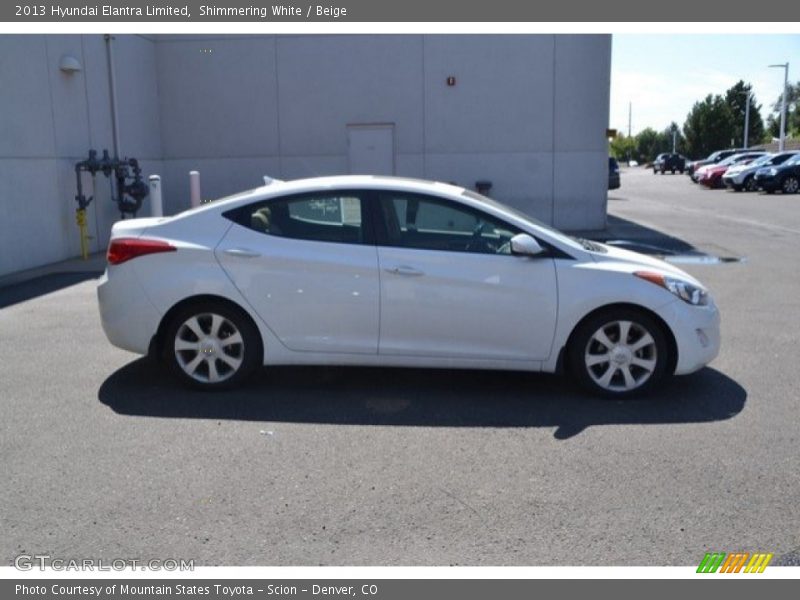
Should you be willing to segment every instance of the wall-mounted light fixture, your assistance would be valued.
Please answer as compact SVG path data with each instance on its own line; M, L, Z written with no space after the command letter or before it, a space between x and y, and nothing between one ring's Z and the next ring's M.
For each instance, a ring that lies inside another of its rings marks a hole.
M79 60L75 57L71 55L63 55L60 60L59 69L63 72L69 74L82 71L83 67Z

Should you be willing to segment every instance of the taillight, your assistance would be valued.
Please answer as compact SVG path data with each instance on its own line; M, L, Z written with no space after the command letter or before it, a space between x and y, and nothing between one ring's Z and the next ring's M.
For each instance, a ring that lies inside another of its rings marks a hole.
M165 252L175 252L177 248L168 243L160 240L129 238L118 238L111 241L107 253L107 262L112 265L117 265L137 257L149 254Z

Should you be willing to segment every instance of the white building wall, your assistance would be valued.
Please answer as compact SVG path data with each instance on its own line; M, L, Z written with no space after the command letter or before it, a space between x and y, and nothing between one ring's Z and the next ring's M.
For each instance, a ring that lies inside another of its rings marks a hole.
M141 160L145 175L161 173L167 213L188 208L188 171L201 171L203 198L214 198L259 185L262 175L290 178L348 172L347 125L377 123L394 123L395 174L450 181L472 188L476 180L492 180L491 195L557 226L572 229L597 229L605 226L607 170L607 127L611 36L541 35L460 36L450 35L247 36L241 35L119 36L115 39L121 152ZM103 36L0 36L0 275L77 255L73 167L90 149L112 148L107 65ZM89 212L93 251L106 246L110 225L119 217L110 197L110 181L100 175ZM60 57L68 52L83 62L83 71L68 76L58 69ZM456 77L455 86L446 85L447 77ZM150 213L147 199L141 214Z
M611 36L491 35L389 35L287 36L163 36L158 38L158 70L168 207L175 211L188 203L188 170L201 170L204 197L213 198L256 185L263 174L291 178L348 172L347 125L391 122L395 127L395 174L450 181L472 188L477 180L493 181L492 196L558 226L574 229L597 229L605 226L607 171L607 128L610 76ZM446 85L447 77L456 77L455 86Z
M76 194L74 164L87 157L89 148L112 148L109 93L105 42L101 35L1 35L0 41L0 187L0 275L65 259L79 254L78 228L75 222ZM125 71L119 67L118 88L122 153L142 159L146 171L159 171L161 154L155 64L155 41L136 36L119 36L116 43L118 65L126 65ZM111 201L109 180L99 175L94 192L88 177L85 193L96 197L87 211L92 251L102 250L106 245L111 224L118 218L117 206ZM63 73L58 67L63 54L72 55L81 62L84 70L71 74Z

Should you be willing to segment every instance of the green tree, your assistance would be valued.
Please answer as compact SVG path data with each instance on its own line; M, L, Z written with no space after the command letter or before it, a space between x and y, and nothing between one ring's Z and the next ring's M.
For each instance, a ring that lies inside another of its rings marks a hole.
M800 137L800 80L799 82L787 85L787 109L786 130L787 136ZM780 126L780 115L782 96L779 96L772 106L772 111L767 119L767 138L778 138Z
M659 133L653 129L648 127L640 132L636 137L636 151L637 159L643 164L648 162L652 162L659 153L664 152L664 141Z
M685 148L686 142L681 129L674 121L661 133L661 135L664 141L664 148L663 152L672 152L673 144L673 131L675 131L675 151L678 153L685 154L686 150Z
M750 104L748 134L748 145L757 144L763 140L765 131L764 124L760 113L761 105L757 105L755 96L751 94L752 86L740 80L725 92L725 99L731 109L735 127L739 128L734 130L734 147L744 147L744 126L748 96L750 94L749 98Z
M637 159L636 154L636 141L634 137L628 137L621 133L617 133L616 137L610 142L610 154L620 161L626 161L630 159Z
M728 148L735 142L736 130L735 118L730 106L722 96L709 94L702 101L696 102L687 117L683 130L685 141L686 154L693 158L701 158L716 150Z

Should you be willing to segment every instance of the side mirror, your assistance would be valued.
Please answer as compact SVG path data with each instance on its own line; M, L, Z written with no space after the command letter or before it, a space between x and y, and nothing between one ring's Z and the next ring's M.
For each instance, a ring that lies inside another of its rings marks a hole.
M537 241L537 240L528 234L522 233L512 237L510 241L512 254L522 256L536 256L542 254L544 250Z

